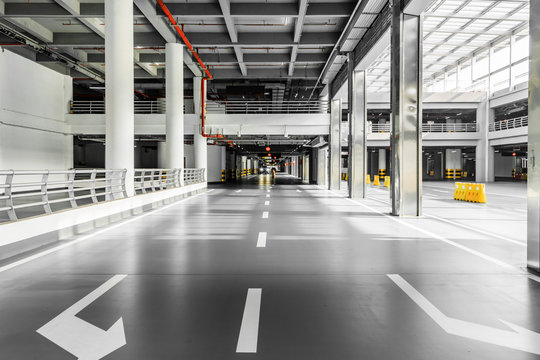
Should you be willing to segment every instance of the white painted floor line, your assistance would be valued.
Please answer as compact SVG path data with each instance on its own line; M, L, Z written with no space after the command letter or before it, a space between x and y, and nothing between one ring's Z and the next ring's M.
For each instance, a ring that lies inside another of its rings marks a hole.
M266 206L270 205L270 201L265 201L264 205Z
M262 293L262 289L258 288L250 288L248 291L241 325L236 352L239 353L256 353L257 351L258 334L259 328L260 312Z
M457 226L464 228L492 237L505 241L522 246L526 247L526 242L516 240L512 239L496 234L487 231L463 224L450 220L438 217L438 216L423 213L427 216L443 222L444 222Z
M259 232L258 237L257 243L257 247L266 247L267 232Z
M432 191L433 191L445 193L451 192L452 191L446 190L442 190L431 188L429 189Z
M241 188L240 190L236 190L235 192L238 193L242 191Z
M270 212L267 211L263 212L262 217L264 219L268 219L269 215L269 213Z
M268 194L270 191L270 189L267 189Z
M101 234L125 225L141 219L145 217L170 208L177 205L182 202L195 198L208 192L200 193L195 195L178 201L137 216L122 222L97 231L61 245L57 246L22 259L1 267L0 268L0 273L11 269L29 262L60 250L67 247L80 243Z
M268 194L265 196L268 198L270 198L270 195Z
M479 257L494 264L507 269L518 270L517 268L507 263L460 244L431 232L414 225L408 222L402 220L398 217L392 216L388 214L382 212L371 207L354 200L347 198L343 198L349 201L361 206L371 211L382 215L392 220L415 230L422 233L430 237L441 241Z
M297 189L296 191L298 192L302 192L302 190Z
M510 330L505 330L498 328L475 323L447 316L403 278L399 275L395 274L389 274L388 277L438 325L447 333L453 335L486 343L536 354L540 354L540 334L512 323L499 319L500 322L507 326Z

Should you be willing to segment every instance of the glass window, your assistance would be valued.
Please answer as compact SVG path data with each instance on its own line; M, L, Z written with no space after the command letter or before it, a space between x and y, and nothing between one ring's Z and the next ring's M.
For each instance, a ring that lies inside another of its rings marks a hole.
M526 33L520 32L514 36L514 42L512 50L512 62L518 61L528 57L529 55L529 39L528 28Z
M508 38L504 40L497 43L492 46L492 56L490 56L491 66L490 68L491 72L494 72L509 65L510 65L510 39Z
M484 50L476 55L475 58L474 70L473 75L473 80L476 80L488 74L489 72L489 52L488 50Z
M458 82L458 89L462 90L470 87L472 83L472 59L471 61L470 59L465 61L459 65L460 69L459 77Z
M491 77L491 93L493 93L504 89L508 89L509 87L509 78L510 72L508 68L501 70L492 74Z
M455 91L457 86L457 71L455 67L447 72L446 78L445 91Z
M515 85L529 81L528 80L529 62L525 60L523 61L518 63L512 66L512 70L513 84Z

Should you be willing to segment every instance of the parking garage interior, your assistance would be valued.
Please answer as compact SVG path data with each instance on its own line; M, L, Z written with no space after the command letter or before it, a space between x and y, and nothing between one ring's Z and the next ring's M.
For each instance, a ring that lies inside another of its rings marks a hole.
M540 360L540 171L535 158L540 146L540 52L540 2L527 0L0 0L0 359L19 360L107 359L426 360Z

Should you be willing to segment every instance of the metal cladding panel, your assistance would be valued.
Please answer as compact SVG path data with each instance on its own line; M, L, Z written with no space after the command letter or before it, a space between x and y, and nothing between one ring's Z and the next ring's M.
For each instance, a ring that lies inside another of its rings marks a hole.
M329 186L330 190L339 190L341 181L341 122L342 112L341 99L336 99L331 101L330 145L330 169Z
M529 102L528 108L529 113L528 136L528 176L527 185L528 189L527 194L528 199L527 226L527 266L532 269L540 272L540 167L536 165L536 154L540 152L540 106L540 2L536 1L530 1L530 33Z
M402 216L421 216L421 171L422 167L421 158L422 140L421 136L422 112L421 104L422 94L422 75L421 48L422 40L421 17L413 15L404 14L399 6L393 6L391 49L392 114L391 147L391 186L392 214ZM399 0L394 0L396 4Z
M355 71L351 68L351 76L352 80L349 89L352 94L349 98L353 105L350 108L349 125L349 194L351 198L365 198L366 194L366 155L367 151L366 144L366 124L367 116L366 93L366 72L363 70Z

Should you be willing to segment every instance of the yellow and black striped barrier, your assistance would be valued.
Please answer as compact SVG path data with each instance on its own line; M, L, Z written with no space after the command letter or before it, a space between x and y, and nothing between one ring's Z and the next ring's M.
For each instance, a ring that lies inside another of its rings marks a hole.
M379 176L379 177L383 177L386 176L386 169L380 169L378 170Z
M512 169L512 178L514 178L515 180L516 174L516 169Z
M226 170L223 170L222 168L221 182L226 182Z
M446 179L454 179L454 169L445 169L445 175Z
M485 184L473 183L466 183L456 182L455 185L454 200L458 200L463 201L479 203L486 203Z

